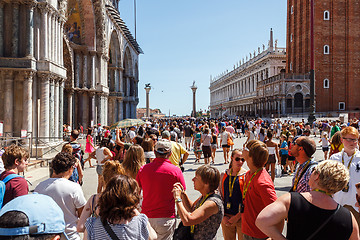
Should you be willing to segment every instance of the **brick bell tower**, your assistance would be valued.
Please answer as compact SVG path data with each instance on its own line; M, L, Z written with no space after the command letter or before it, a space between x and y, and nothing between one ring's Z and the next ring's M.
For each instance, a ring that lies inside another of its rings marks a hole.
M346 1L348 0L313 0L314 6L314 58L315 80L315 102L316 112L345 112L360 110L360 95L358 91L360 84L360 28L359 24L360 20L360 0ZM311 24L310 20L311 6L311 0L287 0L287 61L286 69L287 73L302 74L309 74L311 66Z

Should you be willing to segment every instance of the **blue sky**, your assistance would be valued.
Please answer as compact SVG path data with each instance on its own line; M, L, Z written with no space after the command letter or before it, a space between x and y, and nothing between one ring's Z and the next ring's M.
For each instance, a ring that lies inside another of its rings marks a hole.
M215 76L228 69L229 72L238 61L252 53L264 44L267 46L270 34L270 28L274 29L274 40L278 39L278 47L286 47L286 0L184 0L180 1L170 0L151 1L147 0L136 0L137 12L137 40L145 54L140 55L139 64L140 81L139 86L139 97L140 101L138 107L146 107L144 85L149 82L153 88L150 93L150 108L158 108L168 116L170 110L171 115L187 115L191 113L192 107L192 92L190 87L195 80L198 88L197 93L197 109L207 109L210 104L210 75ZM134 0L121 0L119 5L120 9L120 15L134 35L134 12L133 8Z

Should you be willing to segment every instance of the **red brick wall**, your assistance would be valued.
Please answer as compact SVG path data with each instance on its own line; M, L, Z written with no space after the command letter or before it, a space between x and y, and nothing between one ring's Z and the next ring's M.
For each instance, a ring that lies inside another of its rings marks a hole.
M359 93L360 82L360 0L324 0L320 1L314 1L315 5L314 39L315 45L315 78L316 112L338 111L339 102L345 102L346 111L356 110L360 109L360 91ZM288 0L287 35L287 72L294 73L308 73L310 69L310 0ZM323 82L325 78L330 80L330 85L329 89L324 89ZM324 20L324 10L328 10L330 14L330 20ZM324 55L324 45L329 45L330 54ZM293 41L290 43L290 37L293 33ZM293 71L290 70L290 62L293 66ZM293 14L291 14L291 6L293 6Z

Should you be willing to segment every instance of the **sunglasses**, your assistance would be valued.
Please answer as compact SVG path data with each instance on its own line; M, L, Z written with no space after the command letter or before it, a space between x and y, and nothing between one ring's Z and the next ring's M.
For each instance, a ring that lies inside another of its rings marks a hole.
M358 140L359 139L347 138L341 138L349 142L357 142Z
M245 159L243 158L238 157L234 159L236 160L234 161L236 161L239 162L237 161L245 162Z

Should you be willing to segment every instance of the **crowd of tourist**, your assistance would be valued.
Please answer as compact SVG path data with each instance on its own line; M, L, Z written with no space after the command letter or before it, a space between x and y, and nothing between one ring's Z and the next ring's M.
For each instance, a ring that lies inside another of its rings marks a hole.
M190 119L167 119L155 120L142 126L111 130L106 126L98 125L88 129L72 129L66 126L68 141L50 163L50 178L39 183L31 195L26 180L21 176L28 164L29 152L20 146L12 145L1 151L0 199L0 239L60 239L65 237L69 239L198 239L215 239L220 225L225 240L240 239L251 240L262 239L359 239L360 174L359 121L353 119L347 123L328 120L311 123L275 120L215 119ZM98 179L97 191L89 199L85 199L82 187L84 171L86 161L90 168L96 167ZM193 176L194 189L200 194L197 199L189 199L183 173L187 170L185 164L192 150L195 157L194 163L199 165ZM293 177L289 192L277 198L274 183L276 175L287 175ZM316 143L321 144L323 158L315 159ZM245 144L239 148L234 147L235 138L245 138ZM223 162L215 163L215 155L218 151L223 151ZM78 139L81 132L86 133L86 144L82 147ZM228 164L228 168L220 173L215 164ZM321 138L315 143L313 135L317 135ZM287 229L284 236L283 228L286 223ZM4 187L4 193L1 192L1 183Z

